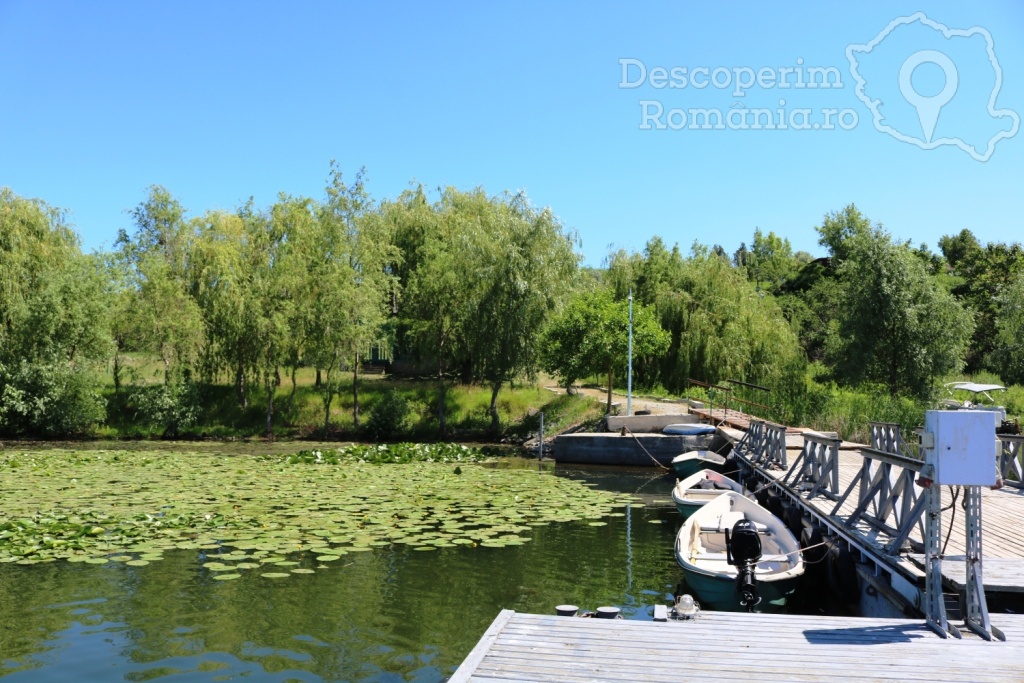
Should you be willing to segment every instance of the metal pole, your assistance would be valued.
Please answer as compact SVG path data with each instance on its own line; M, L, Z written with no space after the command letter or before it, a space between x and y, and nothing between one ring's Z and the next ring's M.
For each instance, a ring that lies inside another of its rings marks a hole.
M539 440L538 451L538 460L540 461L543 457L544 435L544 413L540 412Z
M633 299L632 290L630 289L629 297L628 301L629 305L629 326L628 349L628 362L627 385L627 416L632 416L631 403L632 375L632 336L633 314Z

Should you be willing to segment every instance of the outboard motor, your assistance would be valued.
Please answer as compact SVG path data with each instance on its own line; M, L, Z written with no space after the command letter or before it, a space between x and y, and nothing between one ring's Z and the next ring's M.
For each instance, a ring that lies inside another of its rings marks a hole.
M729 564L738 568L737 583L736 589L741 595L741 603L748 612L753 612L755 607L760 601L758 594L755 573L756 566L762 556L762 550L761 541L753 522L745 519L736 522L731 533L726 529L726 542L727 560Z

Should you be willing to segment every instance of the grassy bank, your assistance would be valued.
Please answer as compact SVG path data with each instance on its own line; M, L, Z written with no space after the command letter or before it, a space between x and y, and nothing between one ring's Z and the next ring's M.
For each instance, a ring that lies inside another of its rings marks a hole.
M360 425L356 427L353 411L355 401L351 374L337 382L338 393L332 399L328 430L324 432L325 412L322 390L316 386L316 371L303 367L293 377L284 374L274 394L273 435L279 438L430 440L441 438L438 416L438 387L436 381L373 375L359 377ZM500 428L497 434L491 431L490 387L452 384L445 393L445 408L448 436L460 440L522 439L539 429L539 412L545 413L545 431L552 433L583 422L596 420L603 412L597 402L582 396L568 396L528 383L502 387L497 400ZM245 408L240 403L234 386L225 378L214 384L197 384L192 399L198 406L194 422L178 429L178 438L246 438L263 436L266 428L267 394L261 387L250 387ZM108 406L106 422L96 428L94 436L101 438L155 438L164 435L167 426L147 420L137 387L160 384L160 367L144 358L128 358L126 374L132 382L116 392L110 367L105 373L104 395ZM387 434L369 430L376 412L394 410L397 402L405 416L388 422Z

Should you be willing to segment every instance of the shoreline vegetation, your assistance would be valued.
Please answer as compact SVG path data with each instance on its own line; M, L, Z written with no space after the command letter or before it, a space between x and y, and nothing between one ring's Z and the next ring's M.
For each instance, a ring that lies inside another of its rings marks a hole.
M868 421L888 421L912 429L943 394L943 383L964 378L1009 386L1000 399L1012 420L1024 414L1024 250L1019 243L980 244L968 229L938 239L939 252L899 240L852 205L825 215L816 230L825 258L793 251L787 238L755 228L752 243L731 251L694 240L688 253L656 236L639 252L611 251L600 268L583 265L580 237L548 208L534 207L524 193L412 188L395 197L376 201L368 192L363 169L347 179L332 162L322 198L280 195L275 203L193 215L164 187L152 186L109 251L85 254L65 211L0 187L0 439L299 439L397 441L525 442L537 431L541 411L548 435L573 426L594 427L626 386L627 342L632 328L633 389L637 395L715 399L697 386L732 385L731 397L763 408L747 411L783 424L837 432L845 439L863 440ZM564 388L582 384L607 388L605 404L544 388L549 383Z

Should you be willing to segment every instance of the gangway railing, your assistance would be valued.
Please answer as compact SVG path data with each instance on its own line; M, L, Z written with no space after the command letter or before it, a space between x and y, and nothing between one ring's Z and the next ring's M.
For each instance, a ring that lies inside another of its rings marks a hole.
M708 400L709 414L713 425L714 423L714 401L715 391L722 392L725 396L723 403L724 413L727 418L729 409L728 405L729 395L732 390L728 387L704 382L691 378L687 378L687 399L689 396L689 386L694 385L708 389Z
M801 493L808 500L820 495L835 501L839 498L839 439L817 434L804 433L804 446L782 481L788 486Z
M759 465L767 469L779 469L788 470L786 447L786 426L760 420L751 419L748 431L750 438L744 452L747 458L754 464Z
M921 596L917 582L919 577L899 557L904 551L923 552L926 537L925 516L928 503L927 491L915 483L924 463L903 438L899 425L891 423L871 423L871 446L860 448L861 465L853 480L841 490L839 463L841 440L812 432L803 433L804 446L789 467L785 465L785 427L762 420L751 420L747 434L733 449L762 483L796 502L804 502L803 514L858 551L863 562L874 562L875 573L889 575L889 585L913 605L920 605ZM1003 447L1000 465L1006 485L1024 489L1024 436L999 435ZM821 506L820 499L828 499L831 505ZM787 470L781 477L776 472L780 469ZM844 458L854 454L846 450Z
M999 435L1002 443L1002 451L1000 468L1005 485L1011 486L1020 489L1024 489L1024 440L1024 436L1018 435Z
M872 449L889 453L903 454L910 457L914 455L909 445L902 437L900 425L895 423L881 422L869 422L870 445Z

